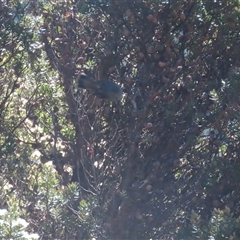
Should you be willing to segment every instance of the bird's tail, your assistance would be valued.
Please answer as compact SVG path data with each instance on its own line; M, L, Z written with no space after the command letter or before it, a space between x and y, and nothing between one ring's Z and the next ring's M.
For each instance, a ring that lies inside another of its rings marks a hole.
M88 76L84 74L80 74L78 78L78 87L81 88L86 89L92 91L96 91L100 88L99 83L90 79L89 78Z

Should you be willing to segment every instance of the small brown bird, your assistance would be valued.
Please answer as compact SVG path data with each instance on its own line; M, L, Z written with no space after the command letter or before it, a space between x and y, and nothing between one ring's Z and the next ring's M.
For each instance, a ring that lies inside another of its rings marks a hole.
M89 90L94 94L100 98L105 99L112 101L117 101L121 99L122 97L122 90L120 87L120 86L113 82L108 80L102 80L96 81L89 79L89 78L86 74L82 73L81 73L78 78L78 87L81 88Z

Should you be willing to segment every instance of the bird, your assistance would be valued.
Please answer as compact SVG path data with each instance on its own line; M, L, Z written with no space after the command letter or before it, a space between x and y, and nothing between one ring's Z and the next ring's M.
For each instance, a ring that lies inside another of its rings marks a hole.
M111 101L116 101L121 100L123 92L122 91L121 87L115 83L111 81L106 79L97 81L91 80L85 73L81 73L78 78L78 88L81 88L86 89L92 92L93 92L93 94L99 97L99 98Z

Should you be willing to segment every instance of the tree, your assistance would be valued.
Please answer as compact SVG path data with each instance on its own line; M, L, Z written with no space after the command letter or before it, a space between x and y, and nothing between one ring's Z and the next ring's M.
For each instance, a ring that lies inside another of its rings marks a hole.
M39 83L34 91L29 91L28 95L31 100L29 115L32 126L22 128L17 125L18 137L23 144L20 149L27 146L27 166L31 166L30 154L33 148L41 154L39 168L47 161L51 160L57 172L50 185L43 185L43 189L52 189L46 195L48 200L52 200L56 192L54 185L62 186L58 201L49 201L60 213L54 212L54 217L50 216L51 211L44 211L47 224L43 227L39 211L36 220L40 225L39 229L32 227L38 232L48 228L47 234L53 238L76 238L145 239L149 238L160 239L196 239L200 236L208 239L214 230L215 236L238 237L238 203L239 165L238 160L239 56L237 46L239 46L239 1L216 2L204 1L187 1L183 0L164 2L152 1L81 1L73 3L71 1L29 2L29 12L25 17L33 16L40 19L35 25L39 43L41 56L37 54L39 63L34 62L32 74L42 72L32 80ZM75 80L81 71L96 79L108 78L120 85L124 91L123 99L119 102L109 102L99 99L87 91L77 89ZM218 227L222 222L216 220L212 226L210 220L221 214L228 220L228 231L223 234L223 229ZM61 200L66 199L68 193L73 199L60 210ZM226 205L234 214L224 210ZM51 220L54 232L48 227ZM40 192L40 185L34 185ZM74 184L70 182L77 182L79 188ZM76 229L80 223L80 231ZM42 171L40 177L45 176ZM20 179L24 179L22 173Z

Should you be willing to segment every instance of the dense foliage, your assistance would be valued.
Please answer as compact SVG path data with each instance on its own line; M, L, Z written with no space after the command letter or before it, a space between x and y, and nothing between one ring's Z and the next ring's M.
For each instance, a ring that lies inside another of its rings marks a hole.
M198 239L240 239L240 183L239 116L240 100L239 96L240 84L240 10L239 1L182 0L168 1L143 0L61 1L16 1L0 0L0 155L1 172L0 181L0 237L6 239ZM121 86L124 92L122 100L118 102L105 101L82 89L77 89L76 78L82 71L94 79L108 78Z

